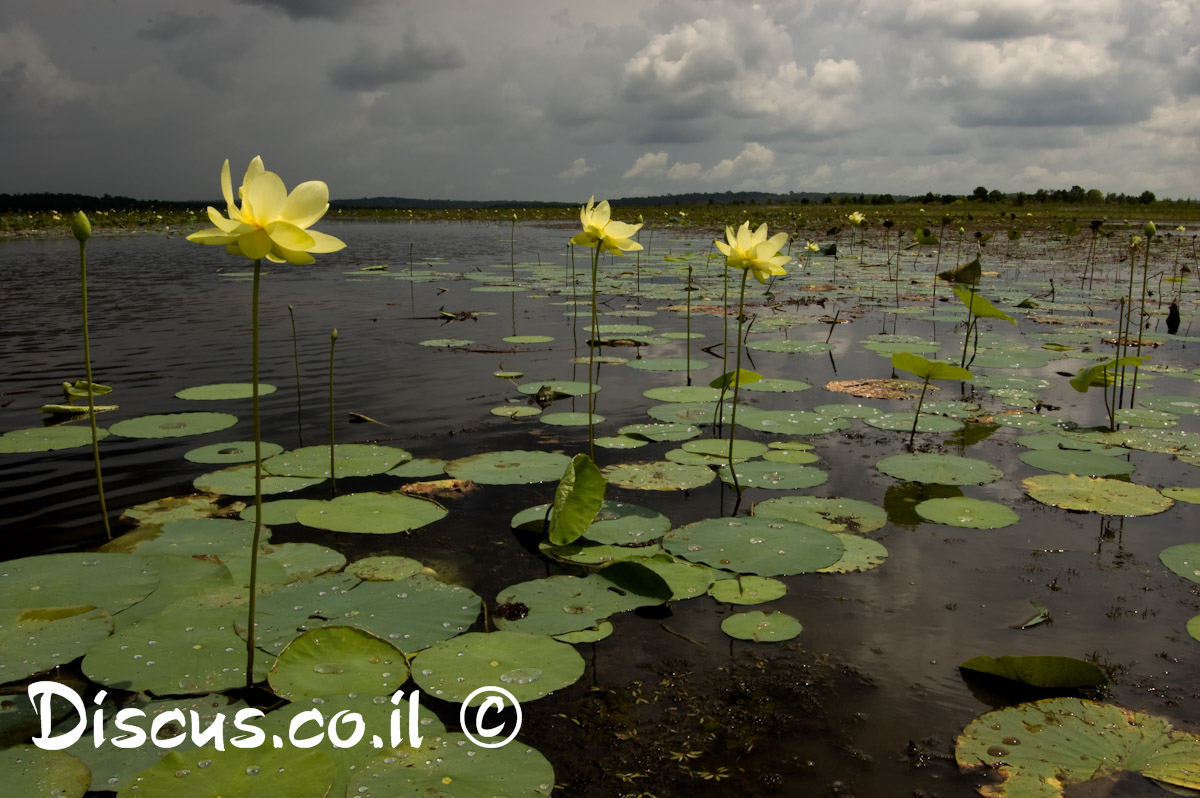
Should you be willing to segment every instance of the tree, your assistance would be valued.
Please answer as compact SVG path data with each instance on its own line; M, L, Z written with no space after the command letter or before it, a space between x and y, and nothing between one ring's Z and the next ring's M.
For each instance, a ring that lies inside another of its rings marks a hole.
M1146 190L1139 195L1138 200L1143 204L1150 204L1156 201L1156 196L1153 192Z
M974 190L972 195L974 199L982 201L987 201L989 191L983 186L977 186Z

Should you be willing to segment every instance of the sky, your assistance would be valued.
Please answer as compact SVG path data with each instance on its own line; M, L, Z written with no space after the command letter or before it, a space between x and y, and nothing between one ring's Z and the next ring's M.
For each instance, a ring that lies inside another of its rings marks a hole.
M1009 192L1072 187L1179 198L1200 196L1200 5L1194 0L805 0L753 3L740 0L610 0L594 3L530 0L0 0L0 193L61 192L168 200L218 199L220 166L228 158L236 181L256 154L289 185L323 179L336 200L375 196L565 201L705 191L839 191L904 194L969 193L978 185Z

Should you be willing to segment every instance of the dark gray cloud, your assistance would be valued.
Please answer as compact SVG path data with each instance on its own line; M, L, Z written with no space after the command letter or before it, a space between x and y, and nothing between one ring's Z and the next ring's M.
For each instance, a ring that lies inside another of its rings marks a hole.
M283 13L293 20L320 19L339 21L355 18L379 7L379 0L233 0L240 5L256 6L270 11Z
M462 38L453 33L447 34L420 30L410 27L405 30L400 48L386 52L372 43L359 47L351 56L329 68L329 76L333 83L340 88L358 91L373 91L390 84L422 82L438 72L459 68L467 63L467 48Z
M149 20L146 25L138 30L136 34L139 38L161 43L173 43L180 40L189 39L219 27L221 23L211 14L190 14L169 10Z

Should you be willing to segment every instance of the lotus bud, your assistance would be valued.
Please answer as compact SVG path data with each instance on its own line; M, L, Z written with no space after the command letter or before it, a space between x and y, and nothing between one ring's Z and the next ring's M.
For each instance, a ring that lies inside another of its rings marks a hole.
M78 211L71 220L71 227L74 237L81 243L85 242L91 237L91 226L89 220L82 211Z
M512 216L512 220L514 223L518 221L517 213L516 215L515 212Z
M1144 233L1147 239L1154 237L1156 234L1156 228L1155 224L1151 221L1146 221L1144 228Z
M335 327L331 333L331 340L335 342L338 338L338 331Z
M638 223L640 224L644 224L643 216L640 213L637 218Z

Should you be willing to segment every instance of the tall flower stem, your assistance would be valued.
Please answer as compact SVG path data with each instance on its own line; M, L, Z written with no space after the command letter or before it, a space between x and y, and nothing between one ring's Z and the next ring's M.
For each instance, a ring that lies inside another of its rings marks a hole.
M588 341L589 347L588 392L588 430L589 456L594 458L594 450L595 432L594 428L595 394L593 379L593 374L595 363L595 352L597 336L600 334L598 320L597 295L597 281L599 257L602 243L597 242L592 255L591 286L591 329Z
M741 490L734 464L734 449L737 405L740 385L742 345L743 313L745 289L749 270L743 270L740 285L738 312L738 331L737 336L735 375L729 437L728 463L734 489L737 496L733 511L733 516L737 513L741 499ZM718 413L722 414L722 408L718 405Z
M300 371L298 353L298 343L295 322L293 305L289 304L288 307L291 324L293 343L293 355L296 378L297 412L298 446L303 447L302 426L302 403L301 392Z
M686 383L689 387L692 383L690 364L691 326L691 297L693 288L692 281L693 267L689 261L687 268L687 277L686 296L687 300L686 321L686 344L685 348L686 368Z
M259 384L259 295L261 258L254 261L252 292L251 327L252 347L251 369L252 391L252 418L254 437L255 465L255 519L250 556L250 569L247 638L246 687L252 689L254 682L254 659L256 634L256 613L258 558L262 526L262 459Z
M329 423L330 457L331 495L336 495L335 429L334 390L334 351L339 332L334 328L331 333L329 373Z
M79 240L81 285L81 308L85 369L87 385L88 412L92 437L92 453L102 520L107 540L113 540L108 517L102 479L98 441L98 433L94 400L94 387L90 355L90 344L88 328L87 279L86 272L86 239L90 232L90 224L87 224L87 234L80 234L76 225L76 236Z

